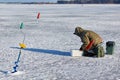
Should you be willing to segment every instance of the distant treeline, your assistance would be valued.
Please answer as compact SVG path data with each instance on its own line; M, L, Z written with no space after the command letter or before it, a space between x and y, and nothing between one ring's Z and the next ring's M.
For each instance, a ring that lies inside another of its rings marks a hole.
M56 2L0 2L2 4L120 4L120 0L59 0Z
M57 3L60 4L110 4L108 3L113 4L120 4L120 0L58 0Z
M47 2L0 2L0 4L55 4L57 3Z

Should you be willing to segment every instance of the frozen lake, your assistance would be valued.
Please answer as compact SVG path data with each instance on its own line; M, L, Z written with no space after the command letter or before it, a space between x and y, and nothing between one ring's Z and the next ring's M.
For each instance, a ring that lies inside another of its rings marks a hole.
M94 4L92 5L87 5L89 4L83 5L74 4L60 5L55 4L53 5L48 4L38 5L16 4L0 4L0 56L1 54L0 63L0 80L120 80L120 40L120 5L109 4L99 5ZM113 55L107 55L103 58L80 57L72 57L71 58L70 53L72 49L79 49L82 43L80 41L79 37L73 35L74 30L76 26L81 26L82 28L92 30L96 32L102 37L104 41L103 45L105 50L105 45L107 41L115 41L116 45L115 46L115 50ZM18 70L24 72L24 74L15 76L7 75L6 75L2 72L7 71L11 71L13 70L14 62L16 61L19 51L19 45L23 40L23 34L21 34L19 27L22 22L24 23L24 27L22 30L25 34L26 36L25 43L28 47L26 49L22 50L22 54L20 59L19 68ZM40 12L40 18L36 19L38 12Z

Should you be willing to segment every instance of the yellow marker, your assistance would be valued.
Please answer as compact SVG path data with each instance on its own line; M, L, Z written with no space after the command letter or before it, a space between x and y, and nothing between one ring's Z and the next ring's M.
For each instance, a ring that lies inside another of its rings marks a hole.
M19 43L19 46L22 48L26 48L26 45L23 43Z

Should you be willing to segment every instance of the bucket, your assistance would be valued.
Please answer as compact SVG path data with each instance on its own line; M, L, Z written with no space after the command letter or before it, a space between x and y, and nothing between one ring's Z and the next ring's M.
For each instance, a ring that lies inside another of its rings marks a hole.
M114 52L115 42L113 41L110 41L106 42L106 54L108 54L112 55Z

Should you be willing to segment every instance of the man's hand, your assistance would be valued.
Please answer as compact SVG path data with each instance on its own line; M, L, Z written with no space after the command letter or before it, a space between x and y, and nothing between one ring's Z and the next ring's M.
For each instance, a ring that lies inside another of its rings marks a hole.
M82 47L78 50L83 51Z

